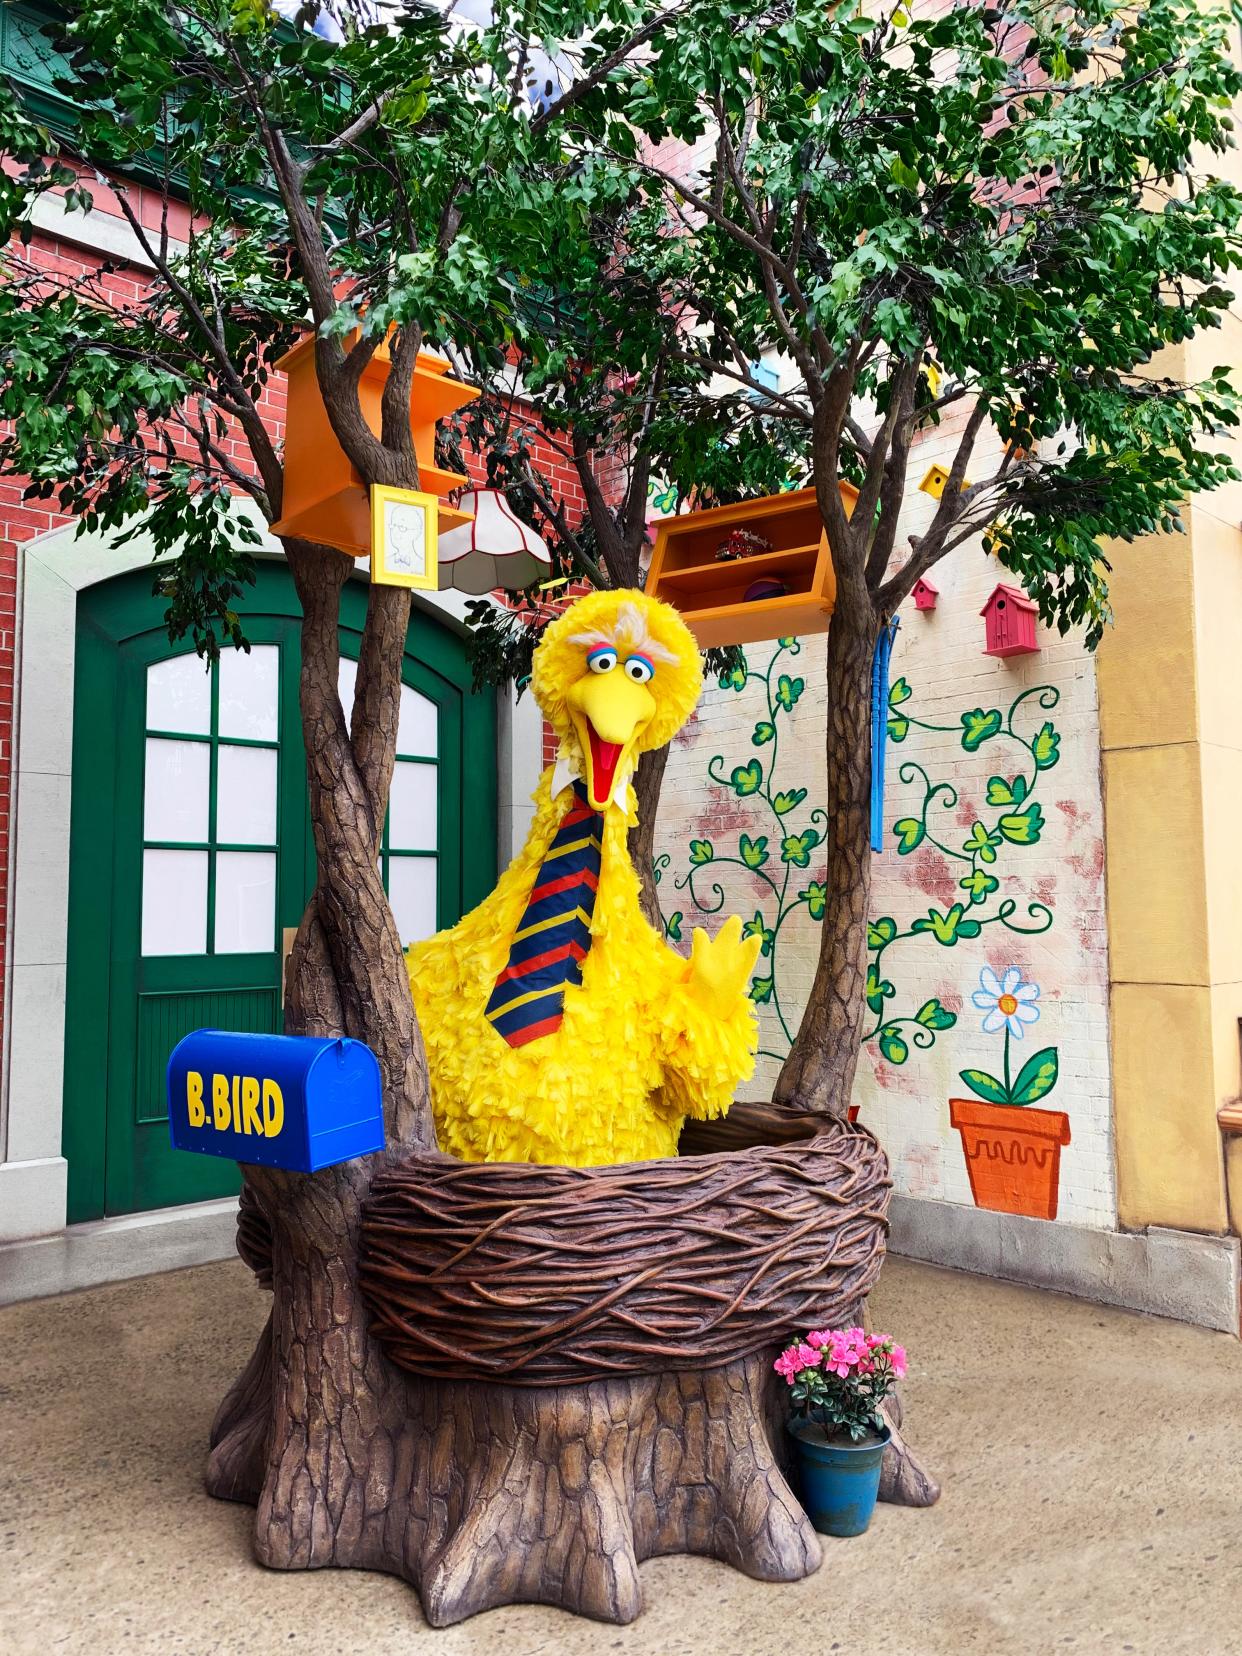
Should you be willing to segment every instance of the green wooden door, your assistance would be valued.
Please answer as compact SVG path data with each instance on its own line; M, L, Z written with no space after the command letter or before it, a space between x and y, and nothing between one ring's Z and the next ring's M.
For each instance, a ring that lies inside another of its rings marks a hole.
M201 1026L260 1031L280 1028L281 933L298 922L315 877L297 699L299 661L296 601L284 566L265 564L245 610L250 653L229 652L207 672L192 652L168 644L147 575L124 577L81 595L77 641L64 1119L71 1221L208 1199L237 1189L235 1164L170 1149L162 1082L168 1053L181 1035ZM494 704L471 694L462 644L448 629L417 611L407 642L397 764L382 853L385 880L404 941L451 923L485 894L495 876ZM341 694L349 711L366 591L353 583L343 596Z

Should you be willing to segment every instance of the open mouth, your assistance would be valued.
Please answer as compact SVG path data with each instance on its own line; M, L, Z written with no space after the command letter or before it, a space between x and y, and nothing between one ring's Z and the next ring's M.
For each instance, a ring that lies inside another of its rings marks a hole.
M585 721L590 749L590 788L593 803L602 806L611 799L618 765L623 750L622 745L603 741L589 721Z

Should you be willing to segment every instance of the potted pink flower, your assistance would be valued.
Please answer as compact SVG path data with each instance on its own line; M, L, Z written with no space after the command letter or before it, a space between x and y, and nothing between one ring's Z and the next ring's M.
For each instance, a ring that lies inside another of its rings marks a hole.
M856 1328L812 1330L783 1350L773 1366L788 1384L793 1413L788 1428L795 1442L803 1505L818 1532L836 1536L858 1535L867 1529L877 1500L882 1459L891 1435L881 1413L885 1399L906 1370L906 1353L890 1336Z

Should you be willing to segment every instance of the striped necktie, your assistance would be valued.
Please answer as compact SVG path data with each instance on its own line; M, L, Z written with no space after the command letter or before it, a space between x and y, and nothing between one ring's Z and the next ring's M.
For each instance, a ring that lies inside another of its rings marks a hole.
M590 807L584 783L573 783L573 800L545 855L510 949L506 966L497 979L484 1014L508 1045L517 1048L559 1029L562 1019L566 984L581 984L581 962L591 946L590 926L595 903L602 856L603 815Z

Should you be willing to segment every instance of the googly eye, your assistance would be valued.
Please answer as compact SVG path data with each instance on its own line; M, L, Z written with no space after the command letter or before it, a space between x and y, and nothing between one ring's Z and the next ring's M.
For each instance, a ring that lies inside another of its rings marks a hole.
M654 677L654 668L652 662L646 657L637 653L629 656L626 661L624 670L627 676L633 681L640 684L649 682Z
M618 658L616 650L610 646L597 646L588 652L587 659L587 665L591 672L602 675L612 671L616 667Z

